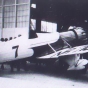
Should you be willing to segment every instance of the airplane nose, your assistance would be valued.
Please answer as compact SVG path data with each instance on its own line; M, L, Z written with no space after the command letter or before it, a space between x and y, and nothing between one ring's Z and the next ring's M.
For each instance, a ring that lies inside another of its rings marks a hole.
M76 29L74 29L77 34L78 38L78 40L79 40L81 44L87 44L88 42L87 32L81 27L76 27Z
M72 29L71 29L66 32L64 32L60 33L61 37L63 38L72 45L74 46L75 45L81 45L88 44L88 39L87 32L85 31L86 30L81 27L76 27Z

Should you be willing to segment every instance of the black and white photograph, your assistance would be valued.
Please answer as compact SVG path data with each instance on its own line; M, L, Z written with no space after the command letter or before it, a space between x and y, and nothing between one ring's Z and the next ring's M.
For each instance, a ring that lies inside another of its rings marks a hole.
M87 88L88 84L88 0L0 0L0 87L3 88Z

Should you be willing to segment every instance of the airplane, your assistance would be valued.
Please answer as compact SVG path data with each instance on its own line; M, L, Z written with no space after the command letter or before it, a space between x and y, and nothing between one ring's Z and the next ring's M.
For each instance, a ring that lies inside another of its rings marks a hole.
M22 62L24 62L21 64L25 64L26 59L29 57L33 56L35 52L34 51L32 48L33 47L38 47L46 45L48 43L52 43L56 42L59 38L59 33L57 32L53 33L36 33L33 35L37 35L37 36L33 38L32 36L31 39L28 39L23 36L21 36L17 38L15 38L11 40L0 42L0 50L1 48L0 53L0 62L1 64L8 63L10 64L12 68L10 69L13 69L13 66L16 62L16 65L19 64L20 61L23 60ZM3 66L2 67L3 69Z
M66 60L64 57L63 62L67 62L67 63L69 66L70 67L66 70L74 70L71 68L73 65L74 69L80 70L83 69L85 69L85 67L88 63L88 60L85 59L80 59L80 54L88 52L88 50L86 50L79 52L78 50L80 49L78 48L77 47L81 47L80 46L77 46L76 48L76 49L78 52L74 53L73 57L72 54L73 53L69 52L75 48L71 46L68 42L73 42L77 37L77 40L79 40L83 42L84 42L88 41L86 39L86 35L85 37L86 33L83 30L83 29L76 27L78 28L73 29L70 31L60 33L56 32L52 33L35 33L34 31L30 30L32 35L30 35L30 39L25 38L24 36L20 36L17 38L15 38L11 40L4 42L0 42L0 62L1 64L8 63L11 65L11 70L13 70L13 66L14 64L16 65L20 65L20 63L25 64L25 61L36 62L34 63L40 62L41 64L41 62L45 63L49 61L48 60L51 62L56 62L54 61L60 60L60 57L67 56L69 57ZM84 62L86 63L81 64L81 66L77 65L77 62L78 64L81 60L83 62L82 60L86 61ZM75 68L79 66L81 68ZM75 61L73 64L74 59ZM82 47L83 47L85 46L81 46ZM67 35L68 33L68 37ZM86 46L88 46L87 44Z

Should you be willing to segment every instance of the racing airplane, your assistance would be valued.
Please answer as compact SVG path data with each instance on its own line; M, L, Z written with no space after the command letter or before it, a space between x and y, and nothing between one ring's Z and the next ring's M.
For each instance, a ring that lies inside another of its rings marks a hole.
M47 43L51 43L49 44L56 42L59 38L59 34L58 32L52 33L35 33L32 31L34 34L35 35L31 34L34 35L29 39L25 38L24 36L20 36L17 38L12 39L7 41L2 41L4 42L0 41L0 63L2 64L2 68L3 68L3 64L5 63L9 63L10 64L12 68L10 69L13 69L13 64L15 63L16 65L20 63L18 62L24 62L21 64L25 64L25 61L30 58L27 57L31 57L35 54L35 50L34 52L33 47L38 47L46 45Z
M84 31L80 28L76 28L71 31L69 31L67 32L68 36L65 36L65 33L60 34L60 33L57 32L53 33L34 33L36 32L32 31L32 37L30 34L30 39L28 39L23 36L21 36L5 42L0 42L0 63L7 63L9 62L12 66L13 69L13 63L11 62L15 62L16 65L18 64L16 62L20 63L23 62L28 61L26 60L31 61L36 63L39 62L48 62L48 60L53 62L61 59L60 58L60 57L67 56L68 56L67 58L63 58L63 61L61 62L65 62L69 65L67 69L68 70L75 70L73 69L78 70L85 69L86 65L87 67L88 61L88 60L84 59L80 59L80 54L88 52L87 47L88 45L80 46L75 47L77 48L72 47L68 42L69 41L72 42L77 38L79 38L76 40L82 40L86 41L84 35L85 35ZM80 50L80 48L81 46L82 50ZM85 47L86 49L83 48ZM68 37L69 35L69 39ZM72 36L72 40L71 38ZM66 41L67 39L68 41ZM81 34L83 35L80 35ZM73 54L75 55L72 55Z

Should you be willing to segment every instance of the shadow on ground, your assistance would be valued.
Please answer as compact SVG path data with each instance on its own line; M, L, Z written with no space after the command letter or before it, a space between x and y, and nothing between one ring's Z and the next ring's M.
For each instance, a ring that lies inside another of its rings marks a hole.
M2 70L0 70L0 77L9 77L10 78L9 74L10 75L16 75L25 74L23 75L27 74L31 75L29 74L33 74L37 75L35 74L45 75L57 78L60 79L58 78L73 80L71 81L83 82L81 83L85 82L83 83L88 82L88 72L87 70L86 74L79 74L78 71L59 71L58 68L55 68L51 66L51 67L46 66L42 65L41 66L37 66L34 64L30 64L32 65L28 65L28 71L23 71L25 70L21 68L20 71L17 71L15 68L13 73L12 71L11 73L10 68L9 66L5 66L5 68L2 72Z

